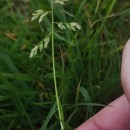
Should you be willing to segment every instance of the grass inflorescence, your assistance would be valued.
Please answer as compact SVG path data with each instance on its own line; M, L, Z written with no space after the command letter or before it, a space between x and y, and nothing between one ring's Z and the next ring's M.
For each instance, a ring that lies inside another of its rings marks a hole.
M15 1L7 0L1 0L0 3L0 77L0 129L5 130L23 129L28 130L28 129L53 130L61 129L59 121L63 123L64 129L69 130L73 129L90 117L95 114L98 110L102 108L102 104L106 104L121 94L122 92L120 88L120 66L122 49L129 36L129 29L130 25L129 23L130 13L129 9L130 5L129 1L123 1L109 0L103 1L99 0L95 1L79 0L70 1L65 1L65 5L56 6L54 9L54 21L55 29L53 37L54 41L54 48L55 70L55 74L57 83L57 90L64 116L64 121L59 117L56 100L52 61L52 54L51 41L52 32L51 12L47 13L48 17L44 17L43 21L31 21L32 13L39 10L51 11L50 0L41 0L37 1L33 0L13 0ZM30 50L36 46L41 47L41 43L45 43L41 51L39 49L34 57L30 59ZM66 23L74 24L75 21L81 25L81 30L70 30Z

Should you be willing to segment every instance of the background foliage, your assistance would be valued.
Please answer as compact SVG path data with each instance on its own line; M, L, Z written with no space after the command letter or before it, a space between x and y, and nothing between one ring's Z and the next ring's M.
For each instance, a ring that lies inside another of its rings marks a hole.
M66 12L62 14L60 10L63 8L56 8L55 11L56 21L59 17L61 21L76 21L82 26L82 30L75 33L66 30L61 33L59 29L59 35L55 34L55 42L56 40L55 49L56 71L59 89L59 93L61 93L61 100L65 117L65 126L67 130L71 130L96 113L100 108L101 104L107 104L122 93L120 79L120 73L121 55L122 49L126 41L129 37L130 19L130 2L121 0L92 0L94 1L86 0L70 0L68 4L65 6ZM47 31L50 28L44 28L50 24L50 22L47 18L39 25L37 22L30 22L31 15L36 9L51 10L47 0L0 0L0 130L15 130L13 129L24 130L36 129L44 130L59 130L59 125L58 116L55 101L55 97L52 72L51 53L51 47L49 47L33 59L29 59L30 50L45 36ZM74 15L72 17L66 16L67 11Z

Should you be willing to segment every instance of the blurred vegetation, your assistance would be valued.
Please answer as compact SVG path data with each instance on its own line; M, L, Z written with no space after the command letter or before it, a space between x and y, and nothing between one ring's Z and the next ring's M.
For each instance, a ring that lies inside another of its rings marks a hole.
M82 30L75 33L70 32L67 30L60 32L60 35L56 35L55 40L56 41L55 48L56 72L59 89L59 93L61 93L61 100L65 117L65 126L67 130L73 129L93 115L100 109L101 104L107 104L114 99L122 94L120 79L120 73L121 55L123 47L129 37L130 19L130 2L121 0L77 0L70 0L65 7L66 12L62 14L59 7L55 9L55 16L56 21L58 18L62 21L73 21L77 22L82 26ZM0 0L0 130L38 130L36 129L44 130L60 130L57 110L55 102L55 96L52 73L51 52L51 47L49 47L33 59L29 59L30 50L46 35L46 26L50 24L47 18L40 25L36 22L30 22L31 14L37 9L50 10L48 0ZM67 11L74 15L72 17L66 15Z

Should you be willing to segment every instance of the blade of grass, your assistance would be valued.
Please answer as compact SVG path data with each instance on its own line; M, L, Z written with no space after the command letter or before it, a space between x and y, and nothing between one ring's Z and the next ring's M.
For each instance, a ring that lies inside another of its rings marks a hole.
M56 110L56 102L52 107L46 118L44 122L39 130L45 130L46 129L49 122L54 114L55 114Z

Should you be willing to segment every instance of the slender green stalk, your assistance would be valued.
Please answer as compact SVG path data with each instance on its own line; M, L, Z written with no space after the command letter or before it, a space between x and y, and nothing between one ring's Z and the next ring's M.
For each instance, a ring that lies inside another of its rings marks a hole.
M52 15L52 28L51 26L52 30L52 38L51 36L52 40L51 38L52 42L52 57L53 71L54 84L55 90L56 99L58 111L60 122L61 130L64 130L63 118L63 114L62 111L63 113L60 101L58 94L57 84L56 77L55 61L54 52L54 13L53 0L51 0Z

